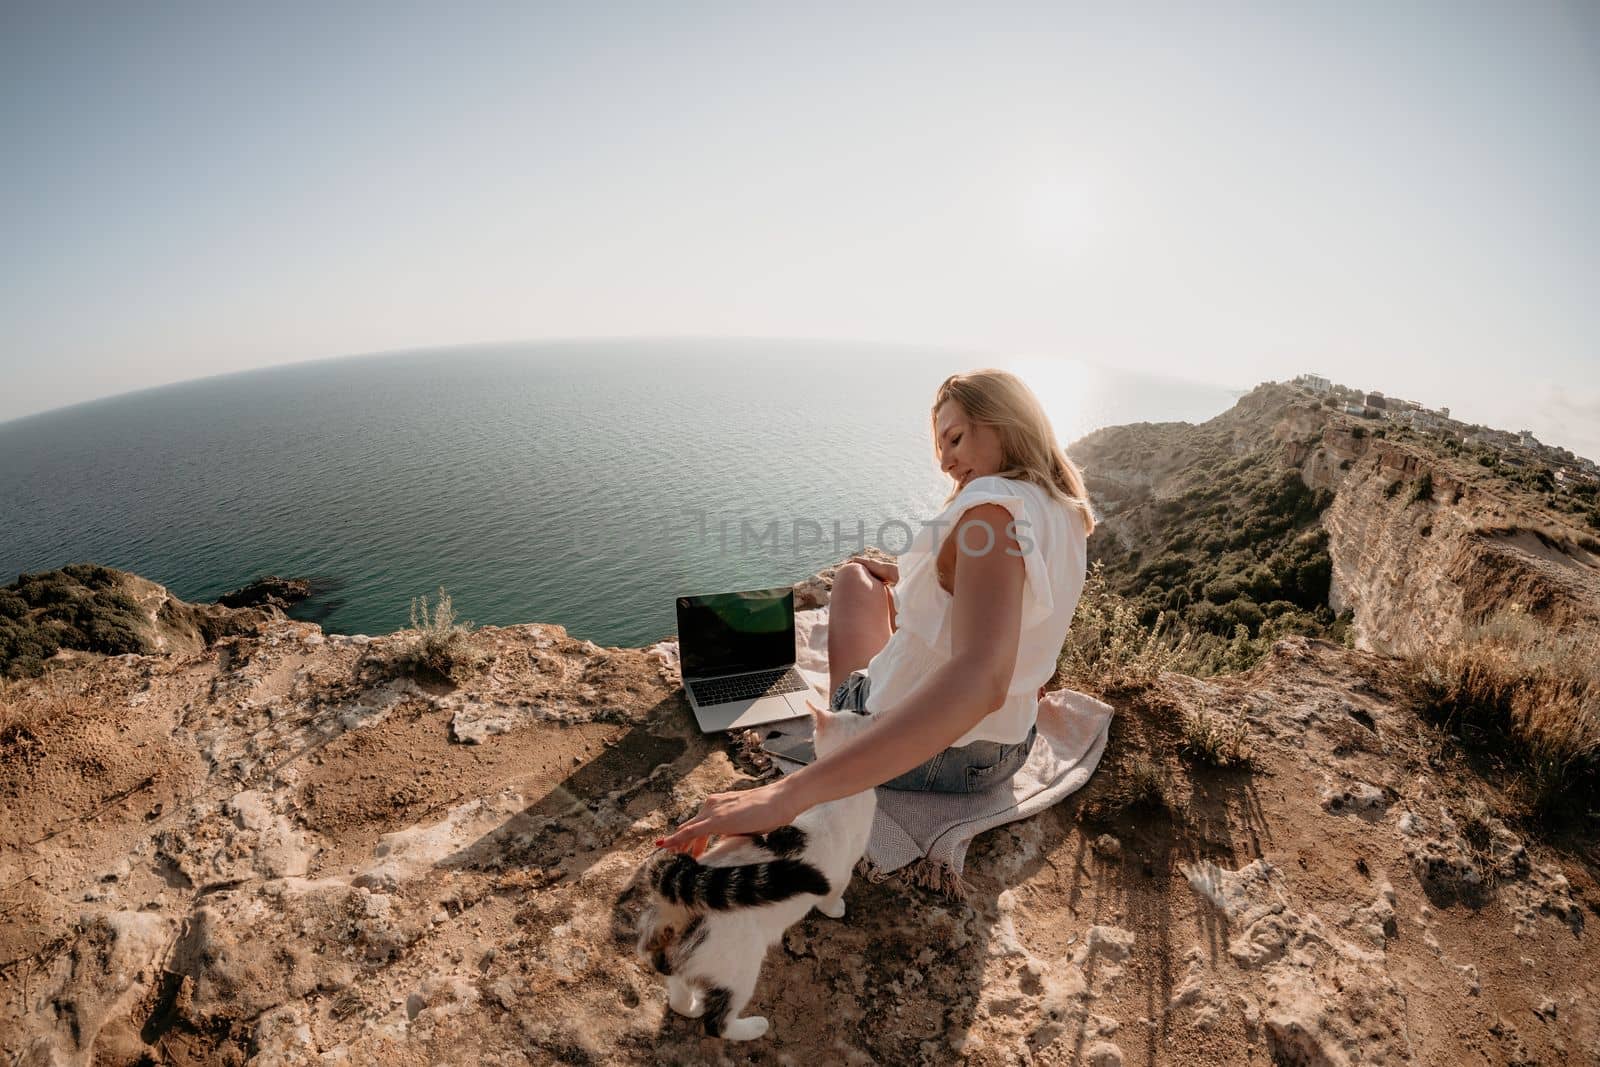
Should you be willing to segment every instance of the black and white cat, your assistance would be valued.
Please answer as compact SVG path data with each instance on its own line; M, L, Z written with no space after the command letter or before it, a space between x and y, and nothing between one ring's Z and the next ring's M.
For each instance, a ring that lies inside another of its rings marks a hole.
M739 1018L754 989L766 951L814 905L822 914L839 919L846 913L842 894L868 842L876 806L875 790L869 790L820 805L801 814L794 823L761 835L724 839L697 860L683 853L657 859L651 874L652 899L641 920L639 954L668 979L669 1006L681 1015L703 1018L706 1034L731 1040L753 1040L767 1033L769 1021L759 1016ZM822 758L871 726L871 717L850 712L836 713L814 709L815 751Z

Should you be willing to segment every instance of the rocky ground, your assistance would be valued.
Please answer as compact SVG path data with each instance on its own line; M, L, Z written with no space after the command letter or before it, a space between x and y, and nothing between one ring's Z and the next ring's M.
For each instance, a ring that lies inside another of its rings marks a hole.
M845 920L809 916L769 955L751 1010L772 1019L770 1035L752 1045L723 1045L666 1010L663 982L632 956L639 868L660 831L693 811L702 797L762 773L725 740L701 738L678 688L674 647L603 649L546 624L482 629L472 637L484 663L461 685L406 676L391 665L406 636L331 636L313 625L267 616L251 632L167 655L81 656L5 693L0 718L0 1044L11 1063L846 1063L1111 1064L1576 1063L1600 1061L1600 956L1591 945L1600 906L1593 833L1539 842L1500 820L1497 789L1441 755L1449 746L1420 721L1391 659L1293 638L1247 675L1201 680L1178 676L1109 699L1119 710L1105 762L1086 789L1040 817L981 836L968 863L971 895L961 903L897 882L851 884ZM1179 759L1179 721L1199 711L1248 726L1252 765L1224 771ZM826 600L825 582L810 581L803 604Z

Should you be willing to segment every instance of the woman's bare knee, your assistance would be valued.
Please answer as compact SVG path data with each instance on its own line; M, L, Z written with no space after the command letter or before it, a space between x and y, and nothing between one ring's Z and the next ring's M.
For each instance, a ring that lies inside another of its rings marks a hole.
M891 632L882 584L860 565L852 563L840 567L836 573L831 601L828 639L831 681L835 689L851 671L863 667L886 644Z
M858 588L864 590L871 588L879 583L861 563L849 562L840 566L835 572L833 583L833 589L836 594L843 588Z

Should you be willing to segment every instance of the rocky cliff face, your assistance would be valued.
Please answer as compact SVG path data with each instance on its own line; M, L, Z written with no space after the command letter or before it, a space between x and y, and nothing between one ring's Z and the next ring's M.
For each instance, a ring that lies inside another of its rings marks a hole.
M1149 558L1181 533L1163 503L1204 494L1213 479L1197 462L1223 446L1229 455L1267 454L1282 471L1297 471L1307 488L1333 494L1316 525L1325 530L1333 574L1326 600L1333 613L1352 612L1354 640L1358 648L1393 654L1415 653L1458 637L1464 628L1514 604L1558 629L1600 626L1600 554L1592 533L1482 470L1423 441L1377 437L1375 424L1324 409L1285 385L1264 385L1240 400L1234 409L1204 424L1131 425L1099 431L1073 446L1073 455L1085 465L1096 501L1106 515L1099 553L1111 542Z
M1386 659L1319 641L1288 639L1249 674L1209 679L1178 677L1111 698L1118 712L1105 762L1084 790L1052 810L980 837L968 864L971 894L958 902L895 881L851 883L844 920L806 917L769 953L753 1005L774 1027L755 1045L727 1047L667 1010L662 981L631 954L643 864L657 835L695 810L702 798L760 775L737 742L699 735L680 690L671 640L643 649L601 648L547 624L483 629L471 637L482 664L461 685L421 684L390 669L407 635L342 637L278 617L262 617L251 632L171 654L83 658L0 692L0 1044L20 1064L1078 1063L1117 1064L1591 1062L1600 1056L1600 956L1589 943L1600 904L1591 845L1541 845L1493 816L1494 786L1446 757ZM1180 723L1194 713L1244 725L1255 753L1250 767L1223 771L1178 760ZM827 574L803 582L807 604L826 606Z
M1308 479L1325 479L1337 492L1324 518L1333 562L1332 607L1354 612L1358 646L1396 654L1413 653L1458 638L1462 629L1514 604L1561 629L1600 621L1600 557L1582 547L1583 534L1472 477L1463 467L1419 447L1373 438L1352 439L1347 428L1329 427L1302 464Z

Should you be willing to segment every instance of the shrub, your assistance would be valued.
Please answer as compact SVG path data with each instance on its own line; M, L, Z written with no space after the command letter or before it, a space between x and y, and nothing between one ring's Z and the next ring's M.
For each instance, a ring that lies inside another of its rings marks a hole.
M1411 663L1421 681L1429 713L1472 744L1507 761L1531 812L1545 819L1575 805L1581 807L1591 801L1600 782L1600 672L1591 655L1600 635L1592 632L1555 633L1547 625L1514 608L1469 629L1458 641L1415 658Z
M1058 668L1072 683L1093 691L1106 691L1152 682L1161 672L1172 669L1188 649L1188 634L1175 637L1163 627L1143 625L1135 604L1108 589L1102 565L1097 562L1091 569L1058 660Z
M472 623L457 621L451 599L441 585L435 604L431 607L426 596L411 601L409 638L397 660L398 665L420 673L431 673L454 682L461 682L482 664L483 657L471 645L470 638Z
M1172 806L1166 777L1155 763L1143 754L1133 756L1127 765L1126 774L1117 798L1119 807L1127 809L1139 809L1148 812L1171 812Z
M1391 499L1397 495L1403 483L1401 480L1396 480L1388 485L1383 492L1386 499Z
M1434 489L1431 471L1424 473L1414 486L1407 503L1412 504L1433 499Z
M1248 729L1243 719L1229 720L1219 715L1202 712L1187 712L1183 715L1181 754L1194 762L1221 768L1244 766L1249 763L1250 755L1247 741Z

